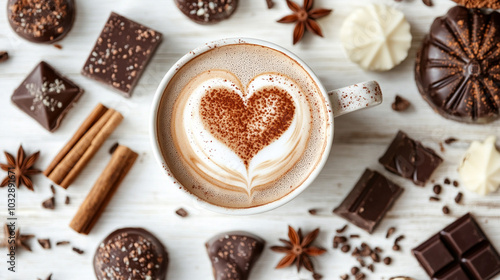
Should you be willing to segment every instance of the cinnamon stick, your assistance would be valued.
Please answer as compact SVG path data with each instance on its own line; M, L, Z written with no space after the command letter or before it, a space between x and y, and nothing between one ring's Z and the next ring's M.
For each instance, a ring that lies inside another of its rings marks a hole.
M101 215L126 175L134 163L138 155L126 146L119 145L113 154L110 161L92 188L75 215L70 224L70 227L79 233L87 235L91 230Z
M123 117L120 113L112 109L107 108L101 104L98 104L67 144L63 148L44 172L47 177L64 188L68 188L69 186L76 178L109 136L121 122Z

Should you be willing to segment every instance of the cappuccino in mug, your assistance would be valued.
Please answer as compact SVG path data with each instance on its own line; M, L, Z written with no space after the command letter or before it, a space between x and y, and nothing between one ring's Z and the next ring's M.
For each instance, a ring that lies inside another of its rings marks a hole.
M158 145L170 173L177 183L202 200L218 206L229 208L247 208L268 204L286 196L304 183L320 162L328 143L329 115L324 95L312 76L296 61L280 51L260 45L243 43L219 46L192 59L177 70L164 91L159 104L156 123Z

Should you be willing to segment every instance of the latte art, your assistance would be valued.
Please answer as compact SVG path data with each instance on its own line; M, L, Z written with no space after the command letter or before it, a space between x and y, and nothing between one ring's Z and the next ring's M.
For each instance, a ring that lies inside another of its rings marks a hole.
M158 107L156 125L158 142L167 174L175 181L174 185L213 205L230 208L249 208L267 204L279 200L303 185L322 160L332 129L324 95L315 80L302 65L284 53L264 46L242 43L215 47L196 56L178 68L166 87Z
M189 166L192 175L226 190L245 193L250 197L255 190L267 187L285 174L300 160L306 149L311 129L311 109L308 101L299 85L289 77L276 73L263 73L253 78L247 86L243 86L236 75L224 70L209 70L198 75L189 82L181 92L174 107L172 122L172 133L178 150L183 162Z

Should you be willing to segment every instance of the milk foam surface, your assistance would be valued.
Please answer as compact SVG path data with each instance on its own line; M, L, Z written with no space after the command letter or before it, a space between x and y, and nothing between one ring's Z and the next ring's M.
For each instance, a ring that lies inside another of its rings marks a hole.
M328 115L321 92L307 72L291 58L280 52L261 46L245 44L218 47L197 57L182 67L176 74L167 87L160 103L157 121L159 143L171 176L186 189L207 202L224 207L243 208L252 207L272 202L286 195L301 185L319 162L326 146L328 127ZM218 133L225 125L210 128L207 121L208 112L203 110L209 93L217 97L215 89L234 97L236 93L241 98L240 111L246 105L249 110L259 106L257 113L249 114L250 124L246 124L247 119L235 121L237 114L228 119L224 112L216 116L238 129L238 123L245 123L245 127L239 127L243 131L253 130L251 134L239 133L229 135ZM248 155L242 145L252 146L255 151ZM270 139L263 146L253 145L256 140L260 141ZM278 123L282 115L290 119L285 123ZM289 108L288 113L283 111L283 106ZM261 129L268 134L259 135ZM273 124L281 124L276 127L268 127ZM233 140L243 134L242 139ZM273 92L282 93L274 96ZM261 94L267 90L268 95Z

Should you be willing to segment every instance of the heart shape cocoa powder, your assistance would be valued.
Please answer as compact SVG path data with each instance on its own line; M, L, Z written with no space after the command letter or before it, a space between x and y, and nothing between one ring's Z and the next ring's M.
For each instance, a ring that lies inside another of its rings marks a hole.
M237 154L243 161L247 169L252 158L261 150L279 138L290 126L293 120L295 109L294 101L287 91L278 87L268 86L255 91L250 97L246 98L245 93L241 97L236 90L224 87L211 88L207 89L205 94L202 98L200 104L200 113L204 127L208 131L217 139L223 143Z

